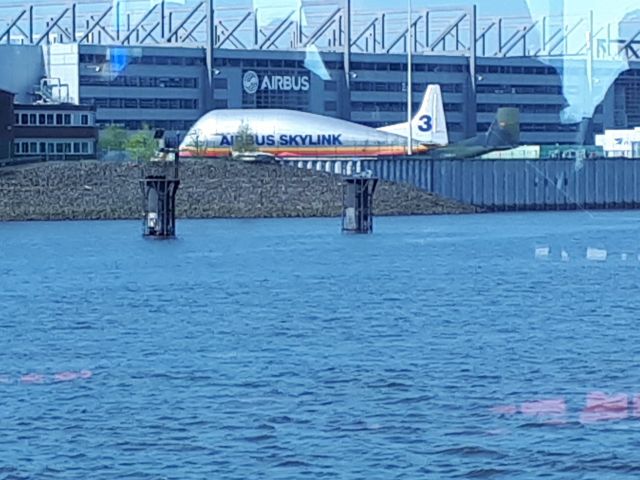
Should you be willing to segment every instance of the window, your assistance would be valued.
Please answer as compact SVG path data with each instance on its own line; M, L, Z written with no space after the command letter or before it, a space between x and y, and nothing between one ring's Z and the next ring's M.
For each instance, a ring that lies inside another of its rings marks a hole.
M57 125L63 125L63 114L56 114L56 118L55 123Z
M196 57L198 58L188 57L186 58L185 59L185 64L188 66L201 66L205 65L205 63L204 58Z
M151 109L156 108L156 100L154 99L140 99L139 102L139 107L142 109Z
M82 142L81 145L81 149L82 153L88 153L89 151L89 146L88 142Z
M110 86L125 86L126 84L126 78L123 76L120 76L113 78L109 83Z
M80 153L80 143L78 142L74 142L73 145L73 153L78 154L76 153Z
M462 93L463 89L461 84L442 84L441 87L442 92L447 93Z
M124 108L138 108L138 100L136 99L132 99L126 98L128 99L124 99L123 106L124 104Z
M39 114L38 117L38 124L41 125L45 125L46 123L46 119L45 114Z
M21 124L24 125L28 125L28 114L22 114L21 117Z
M46 152L46 143L44 142L40 142L39 145L39 153L41 154L45 154Z
M89 116L86 114L82 114L81 117L81 124L86 126L87 125L89 124Z
M17 125L21 124L20 123L20 115L18 114L14 114L14 123Z
M337 110L337 102L333 101L326 101L325 104L325 111L332 112L338 111Z
M29 151L34 154L38 152L38 146L37 142L30 142L29 145Z
M62 143L58 143L56 144L55 145L55 149L56 153L64 153L64 146Z
M158 83L157 78L153 77L140 77L140 86L143 87L154 87L158 86Z
M48 153L54 153L55 151L55 144L50 142L50 143L47 144Z
M71 125L71 115L69 114L64 114L64 125Z
M181 100L180 101L180 108L183 109L197 109L197 100L191 99L183 99Z
M37 125L37 114L33 113L34 114L29 114L29 124L32 125Z
M185 78L184 81L184 87L187 88L198 88L198 82L196 78Z
M54 123L54 115L52 114L46 114L46 124L49 125L53 125Z

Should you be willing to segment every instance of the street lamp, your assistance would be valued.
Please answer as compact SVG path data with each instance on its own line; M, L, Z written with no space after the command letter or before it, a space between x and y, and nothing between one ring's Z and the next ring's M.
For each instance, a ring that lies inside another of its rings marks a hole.
M411 0L408 0L407 15L408 28L407 35L407 120L408 134L407 155L413 155L412 134L412 58L412 46L413 42L412 23L412 5Z

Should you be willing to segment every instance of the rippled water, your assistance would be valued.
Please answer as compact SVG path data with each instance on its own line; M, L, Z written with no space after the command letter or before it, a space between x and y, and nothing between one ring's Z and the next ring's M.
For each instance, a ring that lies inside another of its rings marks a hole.
M640 398L634 405L634 395L640 392L638 313L640 213L590 213L570 213L398 218L377 218L374 236L342 236L338 219L242 221L179 221L179 240L166 242L142 240L139 222L17 223L0 224L0 478L184 479L325 478L355 479L432 478L579 479L634 478L640 475ZM585 258L588 246L609 251L606 262L594 262ZM550 247L548 258L534 256L541 247Z

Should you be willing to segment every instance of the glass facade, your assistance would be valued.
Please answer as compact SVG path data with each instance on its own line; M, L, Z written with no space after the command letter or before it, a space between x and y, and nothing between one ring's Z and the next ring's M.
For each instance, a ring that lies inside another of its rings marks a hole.
M86 53L80 47L80 103L96 106L97 125L117 124L132 129L147 127L185 131L208 109L243 108L283 108L339 117L373 127L406 121L406 65L404 56L395 54L352 55L349 82L345 77L342 54L322 53L322 59L329 76L323 79L305 67L304 58L298 52L271 51L266 59L262 51L218 49L214 58L212 102L207 103L207 76L204 53L198 49L179 47L168 49L166 55L153 48L138 47L117 74L108 68L111 53L106 46L102 55L92 46ZM498 107L511 106L520 109L523 141L535 143L572 143L578 126L561 122L561 114L566 102L560 75L562 69L530 58L479 58L475 70L475 82L471 83L469 58L459 56L434 55L427 57L418 55L414 58L413 73L414 110L418 108L422 94L430 83L438 83L443 93L448 125L452 141L458 141L487 129ZM596 133L607 127L624 128L640 124L640 81L633 69L619 77L615 87L620 93L606 97L595 113L594 128Z

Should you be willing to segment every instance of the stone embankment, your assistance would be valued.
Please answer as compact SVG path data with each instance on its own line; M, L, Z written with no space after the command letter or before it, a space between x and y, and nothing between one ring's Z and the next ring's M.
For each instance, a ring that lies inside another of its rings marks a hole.
M219 160L190 160L182 163L180 172L181 184L177 197L177 215L184 218L252 218L340 216L342 200L341 180L339 176L270 164L252 164ZM0 220L64 220L99 219L132 219L141 217L142 205L140 184L142 165L135 163L97 162L51 163L0 169ZM381 182L374 198L374 214L379 215L400 215L474 213L476 208L444 199L407 185Z

